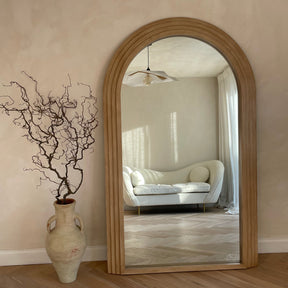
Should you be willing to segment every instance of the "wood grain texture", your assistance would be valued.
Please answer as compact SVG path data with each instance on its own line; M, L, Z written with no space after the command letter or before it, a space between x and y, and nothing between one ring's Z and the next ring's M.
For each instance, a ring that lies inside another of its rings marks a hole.
M177 273L154 274L140 275L113 275L107 273L107 266L106 262L87 262L81 263L76 281L70 284L63 284L58 281L55 270L51 264L39 265L30 265L18 266L0 267L0 288L21 288L25 287L34 288L59 288L63 287L76 288L89 288L93 287L102 288L149 288L153 287L164 288L201 288L205 287L210 288L288 288L288 253L285 254L259 254L259 266L250 269L240 270L216 271L187 272Z
M241 267L252 267L257 265L257 185L256 140L256 93L254 76L248 60L243 51L231 37L220 29L204 21L182 17L177 18L168 18L153 22L140 28L128 37L119 47L112 58L106 74L104 85L104 124L106 171L106 193L108 256L108 272L117 274L125 272L124 242L122 182L122 161L121 120L121 86L126 69L134 57L149 44L160 39L173 36L184 36L196 38L209 44L219 51L225 58L232 68L237 82L239 101L239 138L240 160L240 206L241 212L240 217ZM217 265L211 265L210 269L220 269ZM228 269L233 269L233 265L228 265ZM201 267L194 268L198 271ZM145 268L145 273L150 272ZM207 269L206 265L202 268Z

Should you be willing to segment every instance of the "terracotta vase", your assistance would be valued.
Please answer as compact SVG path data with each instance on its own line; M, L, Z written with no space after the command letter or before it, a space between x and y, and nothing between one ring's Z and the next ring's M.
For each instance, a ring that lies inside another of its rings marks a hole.
M67 199L68 204L58 204L54 201L55 213L48 221L47 226L46 251L51 260L61 283L70 283L76 280L79 266L86 247L86 238L84 232L84 228L82 220L79 215L74 212L76 201L73 199ZM51 225L55 220L55 227L51 229ZM75 224L78 220L79 225Z

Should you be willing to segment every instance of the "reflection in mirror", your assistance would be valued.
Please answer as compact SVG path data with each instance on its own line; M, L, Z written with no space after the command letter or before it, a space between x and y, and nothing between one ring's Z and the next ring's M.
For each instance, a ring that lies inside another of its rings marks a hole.
M142 50L133 60L126 71L121 92L124 217L125 267L180 265L215 263L240 263L239 219L238 104L237 85L232 71L227 62L219 52L204 42L188 37L172 37L153 42L147 55L147 49ZM153 84L147 80L147 62L149 68L148 73L164 73L176 81ZM131 85L127 78L139 71L136 81L138 85Z

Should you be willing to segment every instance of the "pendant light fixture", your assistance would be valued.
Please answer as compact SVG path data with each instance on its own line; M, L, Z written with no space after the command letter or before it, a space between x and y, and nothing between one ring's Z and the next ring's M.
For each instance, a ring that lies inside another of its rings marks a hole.
M123 80L123 84L134 87L140 87L147 86L158 83L163 83L168 82L177 81L177 79L173 77L169 76L163 71L151 71L150 68L150 62L149 47L153 44L151 44L147 46L147 68L146 70L142 70L130 73L125 75Z

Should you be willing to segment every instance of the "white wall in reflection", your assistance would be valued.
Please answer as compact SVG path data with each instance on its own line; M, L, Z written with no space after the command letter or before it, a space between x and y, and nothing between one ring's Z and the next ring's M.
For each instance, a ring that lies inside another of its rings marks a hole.
M175 165L176 164L177 164L179 160L178 153L178 143L177 126L177 114L176 112L172 112L170 115L170 132L171 138L170 136L171 148L171 155L173 155Z
M150 137L149 128L146 124L146 126L133 129L126 131L122 132L122 137L123 163L133 163L134 167L143 167L147 164L150 167L150 154L151 156L150 147Z
M178 81L169 83L153 85L146 87L128 87L123 85L121 98L122 132L123 164L134 167L158 169L163 171L183 167L196 162L214 159L218 159L218 86L216 77L209 77L183 78Z

